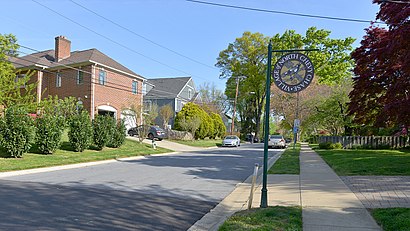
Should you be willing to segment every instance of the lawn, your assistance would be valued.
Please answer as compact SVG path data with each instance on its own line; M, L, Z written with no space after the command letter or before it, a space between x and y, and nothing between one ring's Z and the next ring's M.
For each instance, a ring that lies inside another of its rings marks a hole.
M243 211L238 212L228 219L224 223L219 229L219 231L227 231L233 230L237 231L254 230L283 230L302 231L302 209L299 207L290 207L274 206L276 207L260 208Z
M360 175L410 175L410 150L354 150L350 149L342 150L328 150L314 149L333 169L339 176Z
M63 142L61 148L51 155L38 154L35 147L32 148L29 153L24 154L22 158L4 158L5 154L4 150L0 150L0 172L28 169L62 165L78 163L95 161L134 156L138 156L168 152L172 151L162 148L153 149L150 145L145 144L141 144L135 141L126 139L124 144L119 148L105 148L101 151L99 151L88 149L83 152L74 152L73 150L67 141Z
M180 140L169 140L173 142L182 144L195 147L214 147L221 146L222 142L222 140L220 139L206 139L202 140L197 140L189 141L191 140L186 141Z
M372 215L380 226L381 226L384 231L410 231L410 208L387 208L385 209L374 209L370 211Z
M293 149L293 145L287 148L281 156L275 163L268 171L268 174L300 174L299 156L300 152L300 144L297 144L295 149Z

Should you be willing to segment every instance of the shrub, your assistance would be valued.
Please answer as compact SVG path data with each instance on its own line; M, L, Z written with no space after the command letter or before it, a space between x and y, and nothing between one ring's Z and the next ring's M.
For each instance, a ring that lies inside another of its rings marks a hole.
M11 157L21 158L31 147L31 144L34 138L34 131L33 120L28 116L27 112L24 108L13 106L14 107L6 108L4 116L0 121L0 140L1 146L5 149L7 154Z
M99 151L100 150L101 150L111 141L113 132L115 128L115 120L113 117L107 116L97 115L93 121L92 123L93 127L93 131L94 143Z
M48 114L36 119L36 143L40 152L46 154L52 154L55 150L59 148L64 127L64 117L58 115Z
M117 123L116 127L113 132L112 135L111 141L109 142L107 146L115 148L117 148L119 147L124 143L126 135L126 128L123 120L119 120Z
M194 133L195 138L199 138L203 139L209 135L211 127L213 133L213 126L212 121L208 114L202 109L197 105L193 103L188 103L184 105L184 106L181 110L176 116L175 121L175 126L174 126L176 130L184 130L184 123L185 123L194 119L191 118L199 118L200 122L198 129L196 129L195 134Z
M340 143L333 143L330 145L330 149L342 149L343 147L344 146Z
M342 149L343 147L344 146L340 143L322 142L324 143L320 143L319 146L320 149Z
M212 119L214 126L214 131L211 137L209 138L216 139L214 138L219 137L221 138L225 135L226 129L225 125L224 124L220 115L215 113L211 113L210 116Z
M321 142L323 143L319 143L319 149L330 149L330 145L333 143L329 142Z
M70 129L68 133L69 138L69 142L76 152L81 152L88 148L90 146L92 139L93 132L91 123L89 115L87 111L83 111L80 113L72 116L69 123L69 127Z

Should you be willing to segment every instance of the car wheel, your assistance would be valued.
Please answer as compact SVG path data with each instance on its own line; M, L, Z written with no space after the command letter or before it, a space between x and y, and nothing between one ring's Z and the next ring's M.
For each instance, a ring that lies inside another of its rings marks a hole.
M148 136L149 139L154 140L154 137L152 133L149 133Z

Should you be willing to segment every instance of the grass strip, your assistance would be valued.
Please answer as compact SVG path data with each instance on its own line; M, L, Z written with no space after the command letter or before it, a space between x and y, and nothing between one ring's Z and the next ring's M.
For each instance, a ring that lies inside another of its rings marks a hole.
M380 226L381 226L384 231L410 231L410 208L384 208L382 209L372 209L371 212L372 215Z
M276 207L259 208L237 212L231 217L227 220L224 223L219 229L219 231L227 231L233 230L237 231L254 230L287 230L298 231L302 230L302 209L299 207L292 207L274 206Z
M338 150L325 150L315 149L315 150L337 174L342 176L357 175L393 175L397 176L402 175L410 175L410 150L361 150L344 149Z
M300 150L300 145L301 144L297 143L295 149L293 149L293 145L289 146L271 168L268 170L268 174L294 174L299 175L300 173L300 164L299 160Z
M118 158L156 154L168 152L172 152L170 150L158 147L154 149L149 145L145 144L141 144L136 141L126 139L124 144L119 148L105 148L101 151L88 149L83 152L74 152L68 142L63 142L61 148L54 153L50 155L39 154L33 147L29 153L24 154L22 158L4 158L5 154L5 150L0 150L0 172L38 168L71 164L104 160Z
M214 147L221 146L222 142L222 140L220 139L206 139L202 140L195 140L191 141L191 140L186 141L182 140L169 140L176 143L177 143L186 145L196 147Z

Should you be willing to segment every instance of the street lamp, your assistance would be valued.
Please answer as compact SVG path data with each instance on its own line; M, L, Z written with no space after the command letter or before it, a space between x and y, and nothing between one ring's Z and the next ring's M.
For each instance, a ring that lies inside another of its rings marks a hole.
M230 134L232 135L234 130L234 123L236 112L236 106L238 94L239 87L239 83L240 79L243 79L247 77L245 76L238 76L234 77L236 78L236 89L234 102L233 111L232 117L231 130Z

